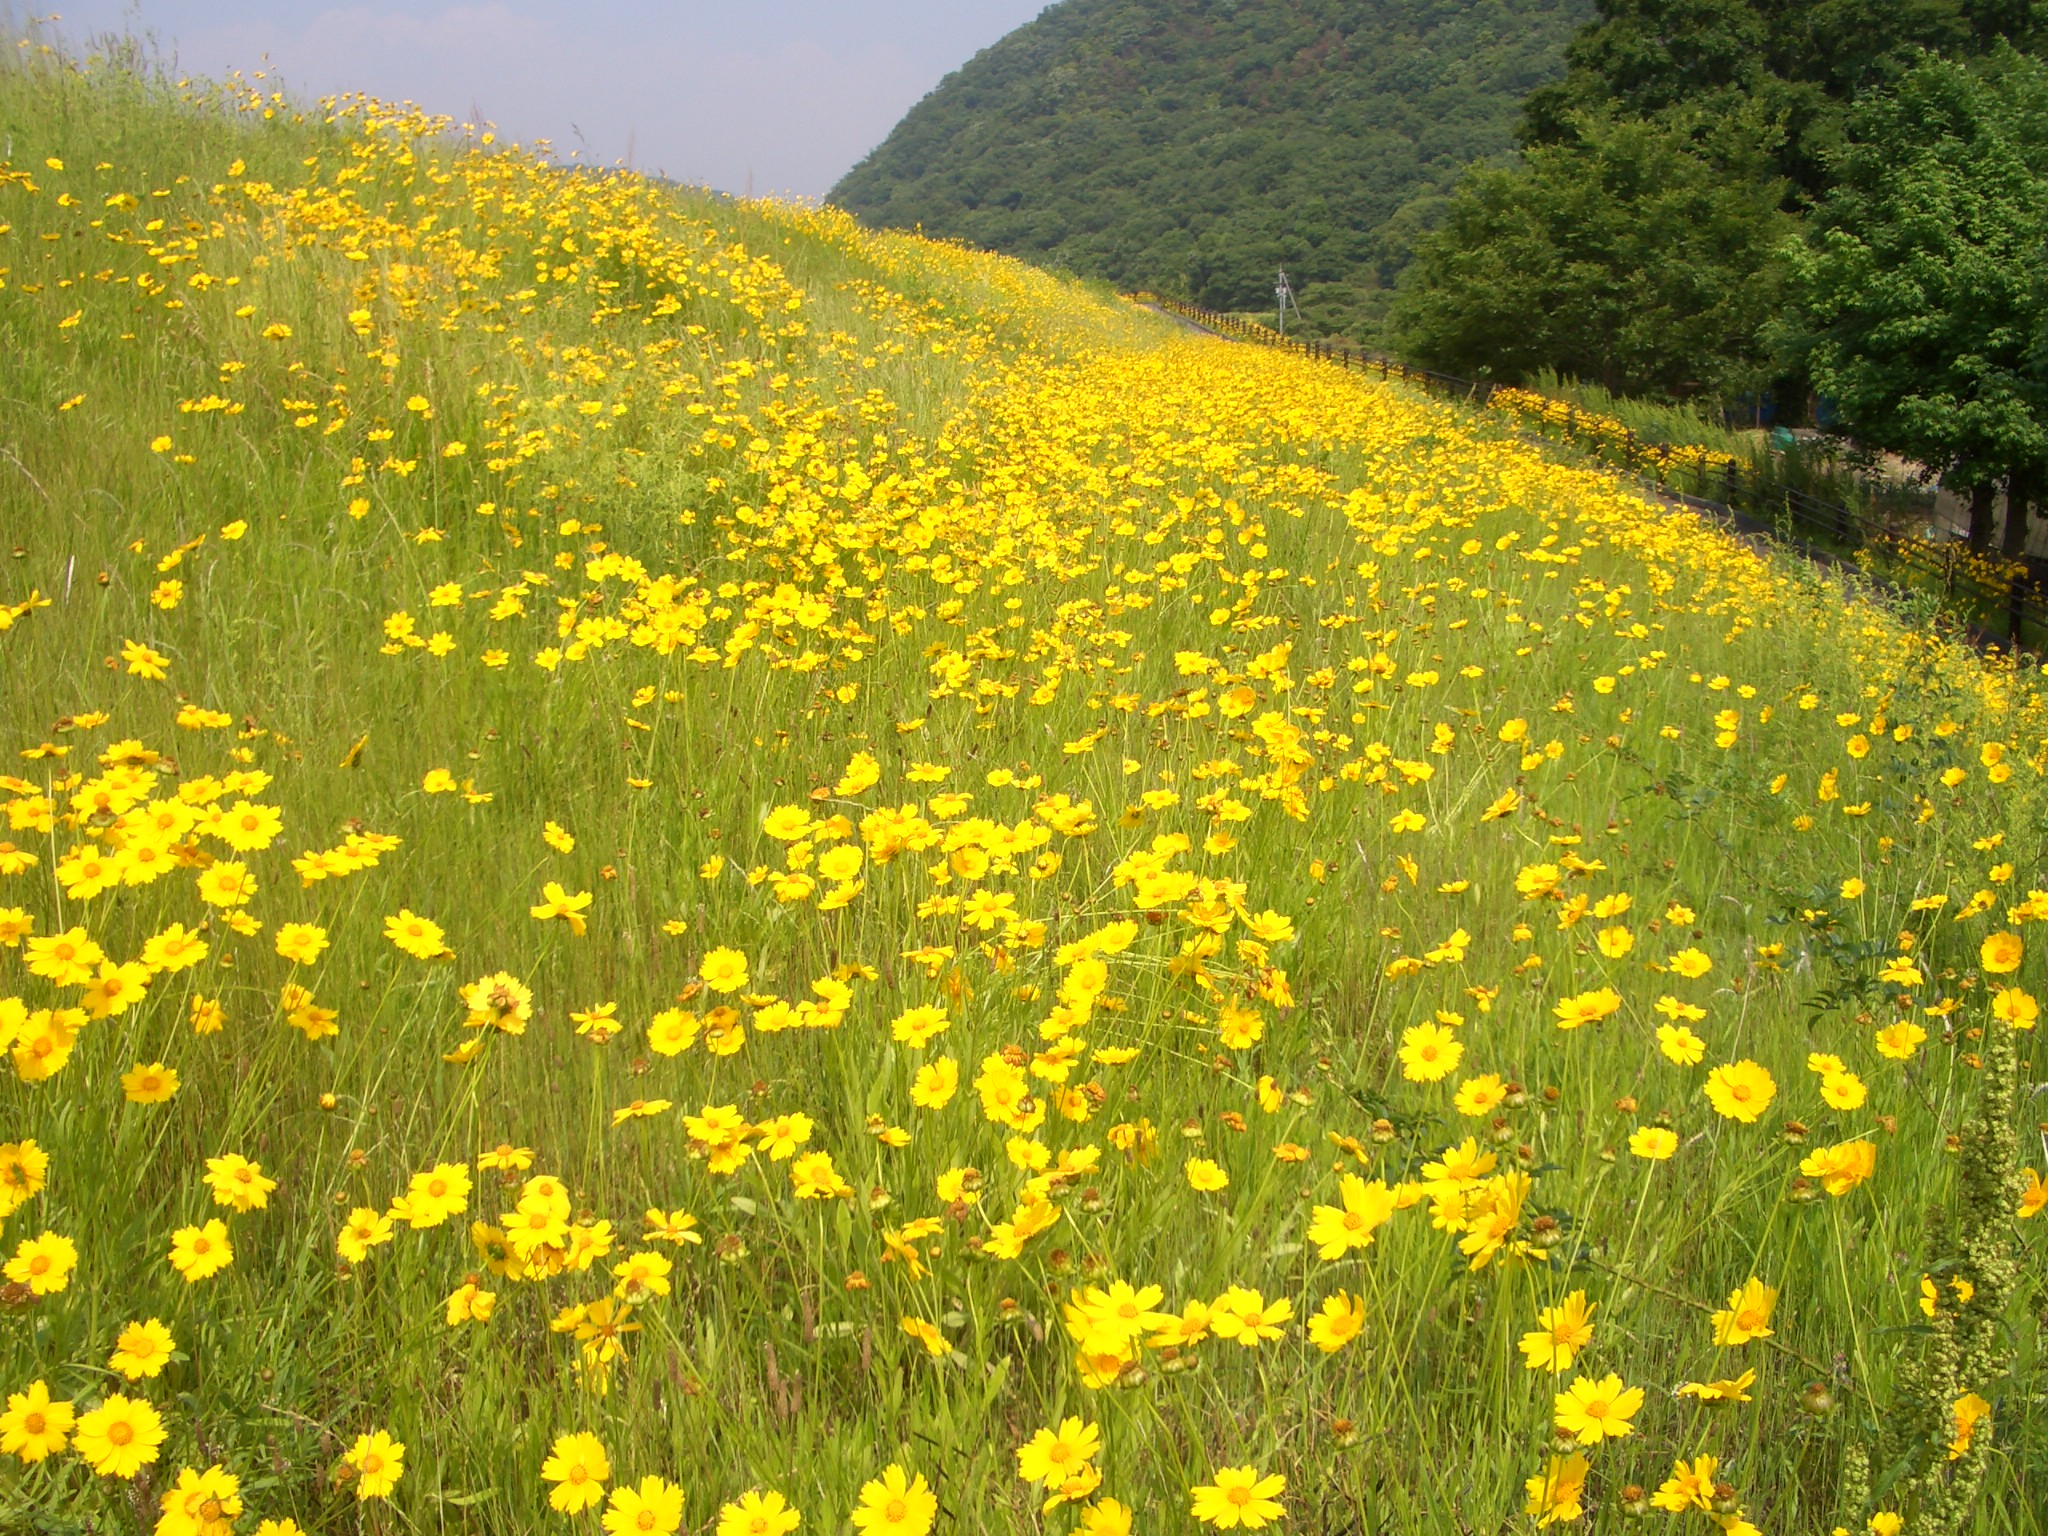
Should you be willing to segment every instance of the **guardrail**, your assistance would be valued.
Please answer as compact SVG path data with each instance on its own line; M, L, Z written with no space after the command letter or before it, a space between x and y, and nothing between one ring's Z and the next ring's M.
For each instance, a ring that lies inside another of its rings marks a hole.
M1294 338L1252 321L1167 298L1146 295L1146 302L1220 334L1417 386L1437 396L1511 414L1523 427L1562 431L1565 442L1665 493L1731 516L1742 525L1823 562L1846 562L1896 590L1934 594L1979 644L2038 652L2048 647L2048 597L2031 566L1978 553L1960 541L1922 538L1890 518L1812 494L1722 452L1643 439L1617 421L1526 390L1441 373L1343 342Z

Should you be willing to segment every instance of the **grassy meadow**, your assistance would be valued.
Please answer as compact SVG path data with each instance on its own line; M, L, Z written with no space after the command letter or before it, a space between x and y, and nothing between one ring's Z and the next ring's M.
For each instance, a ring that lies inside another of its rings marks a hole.
M0 61L0 1038L16 1069L0 1090L0 1530L49 1533L807 1533L1299 1531L2041 1532L2048 1466L2042 1363L2042 865L2048 714L2035 661L1988 655L1513 438L1511 425L1303 360L1205 338L1001 258L549 160L399 107L166 79L138 60L68 60L29 34Z

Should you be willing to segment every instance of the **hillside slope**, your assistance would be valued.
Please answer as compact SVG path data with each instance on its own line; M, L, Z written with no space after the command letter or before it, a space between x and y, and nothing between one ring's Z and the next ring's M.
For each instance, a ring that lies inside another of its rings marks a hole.
M952 237L1131 287L1153 287L1225 309L1263 306L1280 262L1318 296L1310 317L1339 322L1394 277L1430 207L1469 161L1506 151L1522 96L1561 73L1565 43L1593 11L1589 0L1293 0L1255 5L1226 0L1064 0L978 56L934 90L834 191L832 199L872 224Z
M0 1459L0 1533L51 1536L707 1536L1194 1536L1197 1526L1289 1532L1602 1531L1627 1486L1712 1492L1721 1516L1642 1525L1675 1536L1872 1528L1858 1466L1885 1469L1892 1510L1977 1500L1976 1536L2031 1536L2048 1466L2039 1276L2048 1185L2015 1169L2040 1109L2048 711L2036 670L1905 626L1866 597L1522 442L1503 421L1273 349L1208 339L1010 259L542 159L400 107L148 77L27 47L0 56L0 795Z

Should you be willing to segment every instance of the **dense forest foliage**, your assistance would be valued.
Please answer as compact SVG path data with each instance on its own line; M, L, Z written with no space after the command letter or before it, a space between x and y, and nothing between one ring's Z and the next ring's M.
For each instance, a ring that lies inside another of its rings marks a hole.
M1512 167L1475 167L1405 275L1392 333L1401 349L1439 368L1516 380L1545 365L1594 379L1617 391L1730 398L1787 381L1784 244L1826 199L1853 144L1863 103L1893 90L1929 57L1981 59L2000 49L2033 46L2048 8L2023 0L1599 0L1599 16L1571 42L1565 76L1532 92L1518 131L1526 152Z
M978 56L927 97L834 191L833 199L872 224L950 236L1133 288L1148 287L1226 309L1269 304L1276 266L1286 265L1317 328L1370 331L1417 238L1434 223L1457 176L1474 159L1508 153L1522 98L1563 74L1565 45L1594 12L1587 0L1064 0Z

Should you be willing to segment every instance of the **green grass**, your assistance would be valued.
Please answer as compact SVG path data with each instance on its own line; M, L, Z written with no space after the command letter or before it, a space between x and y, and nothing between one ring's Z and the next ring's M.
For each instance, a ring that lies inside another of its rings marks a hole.
M122 1323L160 1316L181 1354L142 1394L170 1427L163 1459L134 1485L95 1476L74 1452L0 1476L0 1526L63 1533L146 1525L178 1467L227 1466L248 1511L323 1532L595 1529L549 1509L541 1467L557 1435L597 1432L620 1484L654 1472L681 1482L693 1532L750 1486L775 1486L826 1532L891 1461L932 1480L945 1529L1066 1529L1017 1478L1016 1447L1070 1413L1103 1425L1102 1485L1150 1530L1189 1530L1189 1490L1227 1466L1285 1473L1289 1530L1511 1529L1549 1449L1554 1382L1517 1351L1540 1306L1581 1288L1599 1304L1586 1370L1648 1389L1632 1437L1590 1450L1589 1526L1618 1524L1624 1492L1706 1452L1770 1534L1862 1526L1841 1470L1855 1446L1886 1476L1947 1463L1912 1370L1945 1339L1916 1309L1920 1275L1958 1262L2001 1307L1969 1365L1994 1417L1960 1470L1983 1484L1962 1529L2037 1532L2039 1229L1962 1207L1949 1137L1975 1112L2001 1033L1985 976L1977 952L2039 869L2043 730L2037 678L1930 637L1810 570L1758 556L1406 391L1217 342L1010 263L789 210L548 168L439 127L66 62L30 44L0 72L0 123L35 188L0 186L0 486L9 554L0 601L47 600L0 631L0 722L31 802L125 739L166 755L158 788L260 767L286 831L248 860L262 932L237 936L183 873L77 901L52 874L85 825L6 833L40 862L0 886L43 935L80 922L119 960L169 923L208 924L209 959L85 1030L62 1073L5 1087L0 1133L49 1151L50 1184L7 1223L6 1248L49 1228L79 1245L72 1284L0 1315L0 1385L95 1403ZM1028 1179L971 1084L993 1054L1045 1051L1067 942L1128 917L1138 932L1078 1035L1135 1060L1076 1063L1064 1086L1098 1089L1026 1137L1052 1156L1099 1151L1015 1261L979 1252ZM1347 1170L1401 1184L1469 1134L1534 1180L1507 1252L1475 1270L1421 1200L1350 1257L1324 1263L1304 1234ZM1143 1352L1120 1386L1086 1387L1059 1310L1076 1286L1156 1283L1169 1309L1248 1285L1296 1310L1279 1341ZM518 1144L616 1239L600 1264L539 1282L491 1277L467 1235L518 1197L476 1154ZM855 999L838 1028L748 1031L735 1054L658 1054L646 1031L722 945L748 955L754 994L801 1000L838 967ZM751 1122L802 1112L851 1194L796 1199L785 1160L714 1174L681 1117L730 1103ZM607 1295L612 1263L646 1248L677 1264L599 1396L552 1317ZM774 893L802 861L763 827L780 805L849 817L867 886L840 909ZM1224 945L1192 969L1190 897L1142 909L1118 866L1173 832L1192 843L1172 864L1241 888ZM468 1211L341 1263L335 1234L439 1161L473 1165ZM1004 872L993 826L882 863L864 817L911 800L1049 835ZM534 988L534 1020L462 1066L462 985L504 969ZM1754 1273L1781 1289L1773 1342L1716 1350L1707 1315ZM1757 1125L1722 1120L1702 1096L1708 1069L1749 1058L1771 1070L1780 1096ZM1633 904L1610 920L1516 893L1517 873L1572 852L1601 865L1565 887ZM371 1428L409 1447L394 1499L359 1503L333 1469ZM1404 1076L1400 1039L1439 1010L1461 1013L1462 1070L1435 1084ZM290 860L363 828L403 839L376 867L302 886ZM173 1230L219 1215L233 1232L234 1266L189 1286L165 1262ZM1880 1146L1869 1184L1809 1200L1802 1156L1862 1136ZM216 1208L202 1160L235 1151L280 1182L263 1212ZM1654 1043L1661 995L1704 1006L1705 1062L1679 1068ZM1302 1326L1339 1287L1366 1298L1367 1332L1326 1357ZM1861 1111L1824 1106L1807 1053L1838 1052L1869 1086ZM452 960L401 955L381 929L403 907L443 926ZM1906 1065L1872 1048L1902 989L1932 1036ZM309 1043L278 1016L288 982L339 1010L337 1035ZM1527 1103L1468 1119L1451 1093L1480 1072L1524 1084ZM912 1106L912 1073L941 1052L960 1062L960 1096L937 1112ZM549 880L593 896L584 935L529 915ZM1671 1389L1754 1367L1753 1403L1712 1410ZM647 1207L692 1211L706 1242L668 1249L639 1239ZM1009 893L1027 927L973 929L946 896ZM1622 1006L1601 1025L1560 1031L1558 1000L1611 984ZM120 1074L160 1060L183 1078L169 1104L127 1103ZM489 1323L448 1327L443 1302L472 1273L499 1298ZM296 970L271 947L281 923L317 922L333 947ZM67 1003L14 948L0 958L0 995ZM890 1020L931 1003L953 1023L922 1053L891 1039ZM882 1235L927 1216L930 1274L914 1280ZM1669 1163L1632 1157L1629 1132L1663 1115L1682 1140ZM1877 979L1906 929L1928 975L1915 989ZM1258 1007L1263 1039L1223 1042L1224 1001ZM1098 830L1051 831L1056 793L1096 807ZM625 1030L598 1045L570 1017L606 1001ZM948 1207L936 1179L973 1166L983 1201ZM1698 981L1648 968L1696 945L1715 965ZM666 654L633 634L667 613L691 636ZM160 683L126 671L128 640L169 658ZM874 789L835 789L858 751L881 769ZM1187 1157L1221 1163L1226 1191L1189 1188ZM228 1027L195 1035L192 997L219 998ZM1240 949L1269 908L1296 936ZM230 715L227 729L181 729L185 702ZM935 1359L902 1328L934 1323L954 1348ZM2011 1239L2023 1266L2009 1289L1986 1268ZM1590 934L1628 926L1634 952L1607 959ZM1819 1419L1798 1404L1812 1378L1841 1400ZM2019 1036L2021 1088L2043 1075L2033 1034ZM615 1109L659 1097L675 1107L613 1127ZM1403 974L1458 929L1465 952ZM424 789L441 768L476 796Z

